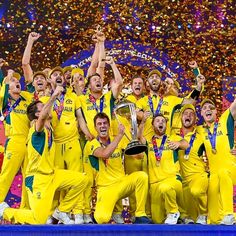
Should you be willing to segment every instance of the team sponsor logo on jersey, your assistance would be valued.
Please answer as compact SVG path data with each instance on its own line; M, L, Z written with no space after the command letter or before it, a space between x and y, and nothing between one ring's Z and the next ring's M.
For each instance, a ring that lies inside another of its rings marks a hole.
M72 104L74 102L70 99L67 99L66 102L66 104Z

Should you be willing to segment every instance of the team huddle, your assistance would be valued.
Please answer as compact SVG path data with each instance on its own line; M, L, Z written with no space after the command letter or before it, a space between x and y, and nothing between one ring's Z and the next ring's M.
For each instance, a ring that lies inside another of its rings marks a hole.
M34 32L30 33L22 60L22 65L27 91L22 91L20 81L21 75L10 69L5 77L0 69L0 105L1 115L7 139L4 150L4 158L0 178L0 218L18 224L51 224L57 222L64 224L73 224L108 223L112 220L119 224L125 223L122 217L122 199L128 199L132 223L137 224L175 224L179 223L216 224L231 225L235 223L233 211L233 186L236 180L236 151L234 147L234 122L236 118L236 100L221 116L217 115L216 104L210 99L205 99L200 102L201 115L204 120L204 125L197 125L196 104L204 88L205 77L201 74L195 61L188 63L196 78L196 87L185 97L180 97L180 85L174 78L163 78L160 71L153 69L145 79L136 74L130 81L132 93L126 96L121 96L123 85L122 77L112 57L106 57L104 42L105 38L104 34L98 27L93 37L95 48L86 77L83 70L73 66L49 68L33 73L30 62L33 45L41 35ZM137 120L137 140L147 147L147 151L133 155L128 155L124 152L132 137L132 127L129 115L114 115L115 109L120 102L135 104ZM19 209L12 208L4 201L14 178L21 167L23 178L21 205ZM104 91L104 71L107 63L113 71L113 78L109 80L108 90ZM96 186L97 192L96 206L93 214L91 209L93 190ZM0 67L5 65L0 58Z

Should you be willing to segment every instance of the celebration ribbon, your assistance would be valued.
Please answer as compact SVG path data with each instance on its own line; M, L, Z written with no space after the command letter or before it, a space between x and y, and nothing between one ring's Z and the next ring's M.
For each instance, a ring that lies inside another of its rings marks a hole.
M151 110L153 114L153 116L154 116L160 113L160 110L163 103L163 99L161 96L156 110L155 112L154 109L154 108L152 99L150 95L149 94L148 99L149 105Z
M167 137L165 134L162 139L161 145L160 146L158 150L158 148L156 140L156 138L154 135L152 138L152 142L155 155L156 160L158 163L161 159L163 150L164 150L164 145L166 141Z

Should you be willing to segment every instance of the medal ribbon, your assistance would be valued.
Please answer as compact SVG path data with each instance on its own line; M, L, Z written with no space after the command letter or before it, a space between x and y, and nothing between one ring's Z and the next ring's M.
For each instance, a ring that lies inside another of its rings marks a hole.
M11 103L10 99L8 99L8 103L5 110L4 109L3 115L4 119L18 106L21 100L21 96L20 99L19 97L11 107Z
M216 138L218 125L218 121L217 120L214 124L213 134L211 133L209 128L207 128L208 136L209 139L213 150L217 149L216 148Z
M98 107L96 103L96 99L90 94L89 95L89 99L91 103L92 103L94 108L95 108L97 113L101 112L99 113L103 112L104 104L104 97L103 95L100 99L99 111L98 108Z
M48 132L47 131L48 137L48 149L50 149L51 148L53 139L52 138L52 129L50 127L46 127L46 128Z
M160 110L163 103L163 99L161 96L156 110L154 113L154 108L152 99L150 95L149 94L148 99L149 105L151 110L153 114L153 116L154 116L160 113Z
M185 151L185 155L189 155L190 152L193 145L194 141L196 137L196 133L194 133L194 135L193 133L189 142L189 146Z
M53 108L53 110L56 112L58 120L60 120L62 113L62 112L64 108L64 99L65 95L63 92L60 96L59 101L60 101L60 105L58 107L57 103L57 99L54 103Z
M163 149L164 151L164 145L166 141L167 137L165 134L162 139L161 145L160 146L158 150L158 148L156 140L156 138L154 135L152 138L152 142L155 155L156 161L160 162L159 161L161 160Z

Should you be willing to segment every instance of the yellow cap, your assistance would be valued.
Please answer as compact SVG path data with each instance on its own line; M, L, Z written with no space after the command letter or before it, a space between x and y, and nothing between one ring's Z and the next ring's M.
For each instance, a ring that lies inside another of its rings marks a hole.
M46 80L47 78L47 76L45 72L41 71L36 71L38 72L35 72L33 76L33 81L34 79L37 75L42 75Z
M19 73L15 72L12 74L12 77L17 78L15 79L20 80L21 76Z
M209 103L215 106L215 103L210 99L207 98L205 99L201 102L200 106L201 106L202 108L205 103Z
M80 68L74 68L71 73L71 76L73 76L77 73L78 73L84 77L84 71Z
M74 69L70 66L67 66L63 68L63 73L66 73L68 71L72 71Z
M174 79L173 80L175 85L180 91L181 87L178 81Z
M59 71L63 73L64 75L63 69L59 66L58 66L54 68L49 72L49 79L51 76L55 71Z
M191 104L186 104L184 105L183 105L180 111L182 114L186 109L190 109L194 111L195 113L196 111L195 106Z
M162 75L161 72L159 70L155 69L156 70L153 70L149 73L148 78L150 78L153 74L157 74L161 79Z

